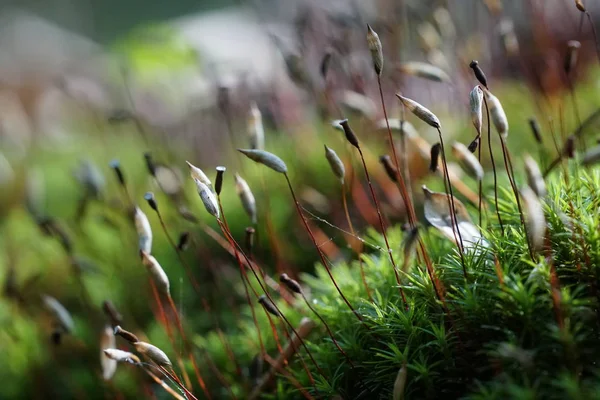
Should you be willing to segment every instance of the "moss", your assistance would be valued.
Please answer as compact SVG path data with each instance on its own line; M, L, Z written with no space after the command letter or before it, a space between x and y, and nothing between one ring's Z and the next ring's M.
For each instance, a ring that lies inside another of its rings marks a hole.
M592 398L600 389L596 361L600 355L598 340L598 268L600 264L598 197L600 190L600 170L585 171L570 165L571 183L566 185L563 174L553 175L549 181L549 194L544 207L548 225L547 237L551 247L546 254L538 254L534 262L529 258L525 238L512 192L500 192L502 215L506 225L506 233L503 237L494 223L488 233L489 249L466 257L468 280L463 277L460 259L454 246L430 227L422 230L422 235L438 275L446 288L446 307L437 299L424 265L416 259L411 260L411 271L402 277L402 285L409 300L407 306L402 303L389 260L383 251L372 251L362 256L374 300L370 302L361 283L358 261L336 263L332 273L340 288L365 321L365 326L359 322L341 299L323 267L318 265L314 274L303 274L302 280L311 294L313 306L328 324L339 344L352 361L354 368L348 363L321 326L307 340L310 350L324 376L312 364L306 363L316 381L312 386L299 361L293 361L289 369L312 395L327 398L340 395L345 399L391 398L394 381L399 369L406 363L408 378L405 391L406 398L546 398ZM264 398L303 398L286 377L279 376L277 392ZM398 227L388 230L397 263L402 263L402 234ZM553 304L553 288L550 282L552 265L560 281L558 305ZM379 234L371 231L365 239L383 248L384 244ZM299 310L286 310L288 316L311 315L310 310L299 305ZM245 322L240 325L244 332L252 332L254 327ZM261 325L264 337L271 336L263 321ZM494 257L500 262L501 274L496 271ZM246 351L244 362L250 362ZM213 341L211 349L219 348Z

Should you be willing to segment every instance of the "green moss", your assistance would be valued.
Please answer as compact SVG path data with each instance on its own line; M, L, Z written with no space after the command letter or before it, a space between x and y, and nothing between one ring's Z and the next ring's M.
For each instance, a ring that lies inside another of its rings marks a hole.
M310 363L306 363L315 379L314 387L296 359L289 368L310 394L329 398L337 394L346 399L391 398L395 377L405 362L408 370L406 398L536 398L592 398L600 389L596 361L600 355L598 335L599 270L600 262L598 196L600 192L600 170L584 171L572 164L570 168L571 184L567 185L560 174L551 176L545 210L551 247L547 258L540 253L533 262L529 257L525 239L512 192L501 191L501 208L507 232L503 237L494 223L488 235L491 247L479 254L466 256L468 279L464 280L460 259L453 245L431 228L423 229L422 236L438 275L446 288L445 305L439 301L423 264L413 258L411 271L402 278L402 286L408 299L408 310L401 301L390 261L383 251L372 251L362 256L374 301L370 302L361 281L358 261L335 264L332 269L337 284L364 320L365 326L359 322L342 300L323 267L318 265L314 274L303 274L302 280L311 294L313 305L327 322L337 341L352 361L353 368L338 351L322 325L307 338L309 348L324 376ZM303 398L284 376L280 376L275 398ZM550 279L551 259L560 282L560 318L553 303ZM396 226L388 231L397 263L402 263L401 233ZM371 231L366 240L384 247L381 236ZM241 327L247 336L255 328L245 321ZM495 269L495 255L502 270L502 284ZM299 306L300 313L316 319L306 307ZM269 337L269 329L262 323L263 335ZM249 363L247 349L239 353ZM298 311L288 310L288 317L296 316ZM219 348L213 341L210 349Z

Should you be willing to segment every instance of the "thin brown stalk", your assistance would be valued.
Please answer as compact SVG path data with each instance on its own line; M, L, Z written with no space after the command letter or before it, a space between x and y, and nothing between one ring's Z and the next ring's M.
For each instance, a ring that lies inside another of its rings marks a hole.
M245 270L245 268L240 258L238 253L235 249L234 245L230 242L237 263L239 267L241 280L244 286L246 299L251 311L252 316L255 327L259 341L261 352L263 356L267 354L262 338L260 329L254 308L254 302L251 300L248 288L248 285L253 290L256 297L258 298L258 294L252 286ZM219 205L221 215L224 215L222 206L220 200L220 195L217 198ZM253 269L252 267L249 263L249 268ZM276 331L274 335L276 338ZM225 217L223 220L226 221Z
M175 251L178 259L184 268L187 276L191 283L193 287L196 294L200 294L200 288L198 283L191 272L191 268L185 260L178 246L176 245L168 231L168 230L164 221L162 215L157 207L155 211L157 215L162 229L168 241L171 246Z
M332 273L324 256L318 244L302 211L299 203L290 180L286 172L284 175L286 179L289 189L296 207L297 212L301 218L306 229L318 253L322 263L328 274L337 291L340 295L345 303L361 323L365 324L362 317L353 307L342 292L334 278Z
M381 212L379 202L376 195L373 187L371 181L363 154L363 153L360 147L357 147L363 166L363 167L372 198L376 209L384 240L387 250L390 261L394 270L395 276L403 303L408 307L407 300L401 285L400 275L399 274L386 233L386 229Z
M143 367L140 368L147 373L150 378L156 382L159 385L173 397L178 400L186 400L185 398L178 393L167 384L161 379L153 373L147 369Z
M190 378L187 374L187 372L183 366L183 361L177 349L171 327L170 322L166 316L158 291L154 282L150 277L149 280L150 284L153 294L153 296L159 310L159 315L165 326L169 340L176 355L177 361L187 386L190 388L192 387Z
M453 191L449 176L445 151L441 130L440 128L437 128L441 147L441 153L444 172L444 184L448 200L454 237L457 244L460 255L463 273L466 280L468 276L464 256L464 247L459 227L457 221L455 208Z
M595 25L589 12L590 11L585 11L585 13L591 26L595 44L595 48L597 57L599 62L600 62L600 44L598 40L598 37Z
M321 315L317 312L306 297L303 291L300 294L309 308L319 319L325 327L332 341L340 353L344 356L351 366L354 369L354 364L347 354L341 347L335 338L333 333L328 325Z
M359 263L360 272L362 281L366 291L368 297L371 302L373 301L372 294L367 282L365 273L364 268L364 264L361 257L362 249L362 243L358 243L359 248L357 251L357 256ZM345 180L342 184L342 200L345 214L350 231L354 240L356 234L349 214L347 202L347 186Z
M178 329L182 338L182 340L193 366L194 372L199 383L206 396L210 399L211 397L207 389L205 381L200 373L199 368L195 359L193 355L191 347L184 332L181 320L175 304L170 294L167 298L175 318ZM221 382L235 399L229 383L225 379L220 372L217 375L217 379Z
M251 268L251 272L252 271L261 288L269 300L280 315L281 317L294 333L298 336L298 334L293 326L285 316L276 304L270 295L266 287L264 286L255 270ZM224 235L228 238L232 246L245 258L247 263L251 266L251 262L248 257L245 253L242 248L233 237L230 232L220 219L217 219L218 223L222 230ZM302 339L300 341L305 350L311 359L312 362L323 377L327 378L312 355L312 354Z
M478 185L478 207L479 225L480 233L481 233L483 228L482 219L482 206L483 188L482 184L483 180L479 180ZM478 160L481 165L481 135L479 135L480 139L479 138L478 153Z
M494 198L497 217L501 230L502 235L504 235L504 227L500 213L498 202L497 179L497 175L494 156L493 153L491 139L491 135L490 116L489 109L486 97L483 97L484 103L486 110L487 125L488 137L488 145L489 153L492 165L493 174L494 180Z
M388 139L390 143L395 169L396 167L398 178L398 182L400 193L406 206L408 213L408 219L412 228L416 222L416 216L414 212L411 194L406 183L405 178L408 177L409 173L408 169L402 170L403 174L400 171L400 167L390 126L384 99L380 76L378 74L378 85L380 97L388 134ZM403 124L404 118L402 118L401 127L401 131L403 146L403 156L406 160L405 141L404 142ZM402 111L404 114L404 107L402 104Z
M311 384L315 390L317 393L318 391L314 379L308 368L304 359L299 351L298 352L299 348L297 345L295 350L296 354L297 354L303 369L307 374L307 376ZM282 319L281 321L280 319L281 327L281 328L285 335L289 343L294 344L294 342L291 336L288 332L286 328L286 326ZM283 354L283 351L281 351L281 354Z
M295 336L286 347L283 354L279 356L269 371L266 372L260 380L258 385L257 385L249 396L250 400L258 399L263 391L275 377L275 376L278 371L283 373L285 361L294 355L297 351L298 346L302 337L307 337L314 327L316 325L312 321L307 319L301 323ZM311 399L312 397L303 391L305 398Z
M516 201L520 217L521 223L524 229L525 235L529 253L532 260L535 261L534 253L530 242L529 237L527 226L525 222L524 216L521 205L519 193L514 180L514 172L511 161L510 154L506 146L504 138L499 134L503 153L505 167Z
M275 342L278 349L281 350L281 346L278 334L276 328L271 320L270 316L267 314L270 324ZM226 217L225 216L221 201L220 195L218 195L217 199L223 224L228 232L230 232ZM241 279L246 279L247 283L253 291L256 298L259 298L259 294L252 286L249 279L248 275L244 274ZM262 268L258 267L258 268L266 288L267 284L266 276ZM245 271L244 267L241 265L241 261L237 252L236 253L236 259L240 265L243 271ZM258 280L258 278L255 273L256 280ZM259 329L258 324L255 328ZM235 245L232 243L230 244L233 246ZM250 261L250 259L247 260Z

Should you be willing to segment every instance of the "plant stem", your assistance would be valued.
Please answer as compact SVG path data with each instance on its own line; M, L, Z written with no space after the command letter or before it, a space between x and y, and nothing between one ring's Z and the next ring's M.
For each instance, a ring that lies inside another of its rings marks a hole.
M344 180L342 183L342 198L344 210L348 225L351 233L354 239L356 235L349 213L348 209L347 200L347 186ZM359 248L357 254L361 276L362 281L366 291L368 297L371 302L373 301L372 295L369 287L367 283L364 268L364 264L361 257L362 249L362 244L360 243L358 244Z
M358 313L352 306L340 289L335 280L326 260L311 230L301 209L295 193L292 186L291 182L288 177L287 173L283 173L287 182L289 189L296 207L297 212L301 218L306 230L308 233L318 253L322 263L328 274L337 291L340 295L345 303L357 318L362 323L367 326L364 322L362 317Z
M244 287L246 300L250 308L253 320L257 333L261 354L264 357L267 353L263 342L261 333L260 329L254 308L254 302L251 300L248 288L249 285L253 291L255 296L258 298L259 296L252 286L249 279L244 266L233 244L230 241L236 262L238 263L240 274ZM218 195L217 198L221 215L223 215L223 210L220 198ZM275 331L274 333L274 337L278 337ZM225 217L223 217L224 223L226 223ZM251 264L249 264L249 268L253 269L252 268ZM276 340L277 345L279 346L279 342Z
M294 333L298 336L297 332L295 330L291 324L273 300L265 286L263 285L256 272L253 268L250 268L264 293L271 302L282 318ZM223 232L237 251L245 258L247 263L251 266L251 262L245 253L242 248L233 237L230 232L220 219L217 220ZM317 369L321 375L325 378L327 378L313 357L310 351L302 339L301 343Z
M178 400L186 400L186 399L174 390L167 384L161 379L153 373L147 369L143 367L139 367L143 370L149 375L152 380L153 380L158 384L173 397Z
M350 364L353 369L354 365L352 361L346 353L341 347L335 338L330 328L326 322L323 318L314 308L310 303L302 291L300 294L309 308L321 321L324 325L332 341L341 354L345 357Z
M481 234L483 229L482 220L482 203L483 191L482 184L483 186L483 181L481 178L478 183L478 198L479 196L478 203L479 225L479 229ZM481 132L478 132L479 141L478 146L478 160L481 165L481 142L482 140L481 136Z
M468 278L464 256L464 247L462 238L458 224L455 208L453 191L448 171L447 161L445 154L445 149L442 136L441 129L437 128L441 147L441 153L444 172L444 181L449 209L450 207L451 221L453 231L460 255L464 278Z
M497 217L501 230L502 235L504 235L504 226L501 217L498 202L497 179L496 167L492 148L491 137L491 131L489 109L487 101L484 95L484 102L486 110L487 121L488 141L488 146L490 158L492 163L492 167L494 179L494 195L495 205Z
M408 219L412 229L415 227L417 218L414 209L404 178L400 172L400 168L398 159L392 134L390 127L384 100L380 77L378 75L378 83L381 101L388 134L388 138L390 142L394 164L396 168L399 188L400 193L406 206L408 213ZM408 175L408 170L404 172Z
M514 180L514 172L511 161L510 154L506 146L504 138L500 134L500 138L504 159L505 167L516 201L520 217L520 220L524 230L529 253L532 260L535 261L535 257L530 243L528 231L521 205L519 193Z
M373 187L371 181L361 148L357 147L361 159L372 198L374 202L382 232L382 233L389 257L393 267L400 294L405 307L408 307L407 301L404 292L402 288L401 283L400 277L398 271L386 233L386 229L381 212L378 200Z

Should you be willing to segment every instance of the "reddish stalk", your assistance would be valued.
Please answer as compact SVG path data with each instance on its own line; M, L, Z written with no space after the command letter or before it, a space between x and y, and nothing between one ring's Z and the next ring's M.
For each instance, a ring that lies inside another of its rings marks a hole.
M355 238L356 234L349 214L347 202L347 186L344 180L342 184L342 200L346 218L353 238ZM361 254L362 244L358 243L359 249L357 252L357 256L359 263L360 272L362 281L366 291L368 297L371 302L373 302L371 291L367 283L366 277L364 269L364 264L362 260Z
M451 222L455 239L459 250L463 272L465 279L468 278L464 256L464 246L457 220L455 208L453 191L448 171L447 163L441 129L437 127L441 148L442 164L443 162L444 183L451 215Z
M488 146L490 158L492 163L492 167L494 179L494 198L497 217L501 230L502 235L504 235L504 226L501 217L498 203L497 180L497 176L495 162L493 154L491 139L491 130L490 121L489 108L487 102L487 100L484 95L484 102L486 110L487 123L488 139Z
M295 193L292 186L291 182L288 177L287 173L284 173L285 178L294 201L296 209L302 220L306 230L308 233L319 255L320 259L337 291L345 303L357 318L360 322L367 326L364 322L362 317L358 313L347 299L339 287L335 280L326 260L311 230L301 209Z
M197 379L206 396L210 399L211 397L207 390L205 382L199 371L197 363L193 355L191 347L185 335L181 320L178 312L173 300L170 294L167 298L171 308L174 314L177 326L181 335L184 346L189 354L189 357L191 362ZM235 399L229 383L225 379L220 372L217 375L217 379L221 382Z
M530 243L528 231L521 205L519 193L514 180L514 172L509 152L506 146L504 138L500 134L500 138L504 159L505 167L516 201L518 208L521 223L524 229L527 244L528 248L529 254L532 260L535 261L535 257Z
M482 200L483 194L482 181L484 181L480 179L478 183L478 196L479 198L478 203L479 225L480 233L481 233L483 229L482 220ZM478 148L478 160L481 165L481 136L482 135L478 134L479 139Z
M407 301L403 290L401 284L400 277L398 271L386 233L386 229L381 212L379 202L376 195L373 187L371 181L361 148L357 146L362 163L372 198L374 202L382 232L383 237L386 245L388 254L394 270L395 276L403 303L408 307Z
M235 249L235 247L230 240L230 245L233 247L234 255L239 267L241 280L244 286L246 299L251 311L253 322L255 326L258 336L261 353L263 357L268 354L265 349L259 325L257 320L256 315L254 308L254 304L251 299L248 288L249 285L257 298L260 296L258 294L251 285L243 264L240 258L238 253ZM220 196L217 197L221 214L223 215L223 211L220 199ZM249 268L252 269L251 264L249 264ZM274 336L276 337L276 332L274 332ZM223 221L227 220L223 217Z
M341 347L335 338L330 328L326 322L323 318L312 306L309 301L306 297L303 291L301 291L300 294L309 308L319 319L322 322L334 344L339 351L346 359L350 364L353 369L354 365L352 361L346 353Z
M177 350L172 330L169 321L167 317L155 284L153 280L149 278L150 285L152 290L154 299L158 307L161 320L162 320L165 326L169 340L176 355L177 361L181 370L184 380L189 388L192 388L191 381L184 367L182 358Z
M301 363L303 368L307 374L308 378L315 390L315 391L319 392L316 386L315 385L314 379L304 360L304 359L299 351L298 352L299 348L295 345L294 346L293 341L291 336L287 331L286 327L282 320L280 320L281 326L281 328L284 333L284 334L289 341L294 347L294 350L298 357ZM282 349L281 354L284 355L283 351Z
M200 288L198 283L194 277L189 266L183 257L180 250L175 243L172 238L167 229L166 225L160 212L158 207L152 207L155 211L157 215L162 229L168 241L171 246L175 251L177 256L185 271L188 278L192 284L193 287L196 294L200 294Z
M269 300L277 311L281 316L281 317L292 330L296 336L300 337L294 328L273 300L268 291L261 281L258 275L254 269L250 268L254 275L261 288ZM237 253L241 254L245 259L249 266L251 262L248 257L245 253L242 248L233 237L230 232L221 220L217 219L220 227L224 235L227 237L234 249L237 249ZM311 359L312 362L323 377L326 378L320 367L319 367L304 341L300 338L300 342Z

